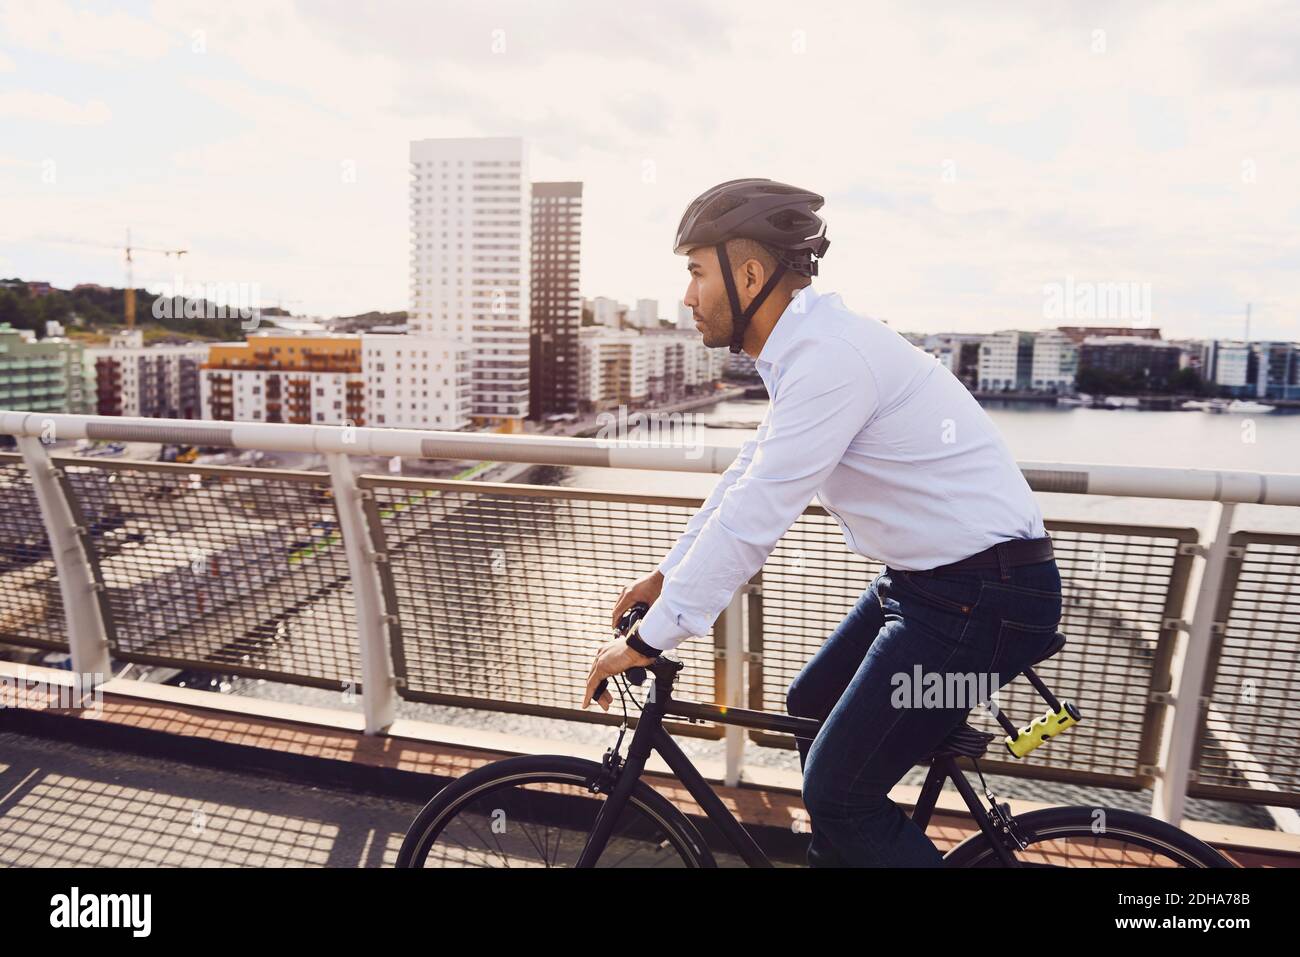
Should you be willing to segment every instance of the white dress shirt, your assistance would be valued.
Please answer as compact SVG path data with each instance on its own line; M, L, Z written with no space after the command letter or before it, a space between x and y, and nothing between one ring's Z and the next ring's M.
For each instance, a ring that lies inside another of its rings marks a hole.
M963 384L932 355L920 350L883 322L851 312L836 293L820 295L810 285L796 293L771 332L754 363L771 399L754 438L746 442L658 569L665 575L661 594L641 623L640 636L651 646L669 650L691 636L706 635L735 592L761 568L773 548L817 494L819 503L838 521L848 549L902 570L924 570L963 559L1003 540L1046 535L1038 503L992 421Z

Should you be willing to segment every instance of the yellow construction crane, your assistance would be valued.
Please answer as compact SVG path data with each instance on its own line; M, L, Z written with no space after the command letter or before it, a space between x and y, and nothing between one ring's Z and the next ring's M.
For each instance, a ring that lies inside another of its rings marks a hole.
M126 242L124 247L106 243L77 240L52 240L56 242L106 248L123 249L125 255L126 271L126 286L124 292L124 315L126 327L130 329L134 328L135 310L135 292L133 274L133 256L137 253L156 253L179 258L189 251L184 249L174 250L133 246L129 227L126 233Z
M156 249L144 247L133 247L131 243L130 228L127 232L125 250L125 258L127 273L127 281L124 293L124 309L126 326L128 330L133 329L135 316L135 290L133 280L133 254L138 252L159 253L169 257L175 255L178 259L187 253L187 250L176 250Z

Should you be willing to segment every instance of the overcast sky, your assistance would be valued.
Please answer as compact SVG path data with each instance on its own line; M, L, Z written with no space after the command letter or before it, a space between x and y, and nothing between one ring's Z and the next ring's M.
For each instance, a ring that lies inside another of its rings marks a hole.
M685 288L685 259L670 252L684 205L722 179L761 175L823 193L831 247L816 286L904 331L1031 329L1058 324L1045 316L1045 284L1136 283L1149 290L1153 323L1170 336L1241 336L1246 303L1253 303L1252 337L1300 338L1300 3L809 4L752 2L396 3L315 2L75 4L59 0L0 0L0 276L122 285L121 253L52 239L117 244L129 225L139 245L187 248L185 279L259 285L265 301L322 316L408 306L408 141L424 137L520 135L529 142L532 180L583 180L582 295L656 299L670 318ZM171 279L172 267L160 257L140 257L137 285Z

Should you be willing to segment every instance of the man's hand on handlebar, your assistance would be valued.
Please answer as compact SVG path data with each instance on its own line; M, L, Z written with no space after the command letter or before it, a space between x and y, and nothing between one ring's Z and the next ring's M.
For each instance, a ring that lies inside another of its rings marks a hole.
M643 602L648 606L652 606L659 596L664 580L662 573L656 569L650 574L626 587L615 604L611 620L611 626L617 629L624 612L638 602Z
M652 664L656 659L644 656L627 646L626 638L620 637L614 640L601 645L590 671L581 707L584 711L589 706L598 687L605 679L624 672L631 668ZM597 701L604 710L608 711L613 698L611 692L605 689Z

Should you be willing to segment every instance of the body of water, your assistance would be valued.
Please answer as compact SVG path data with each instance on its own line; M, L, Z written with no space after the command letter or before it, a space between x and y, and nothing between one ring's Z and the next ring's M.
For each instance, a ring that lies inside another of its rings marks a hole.
M1018 462L1036 462L1131 465L1300 473L1300 414L1237 415L1186 411L1165 412L1052 407L1034 403L995 403L985 407ZM1039 500L1046 519L1203 526L1211 514L1211 503L1166 500L1039 493ZM633 492L706 496L718 480L718 475L602 468L569 468L538 466L517 477L520 482ZM1237 505L1233 527L1300 533L1300 507ZM768 400L730 400L696 410L701 422L758 424ZM739 446L754 434L753 429L709 428L696 433L707 444Z

